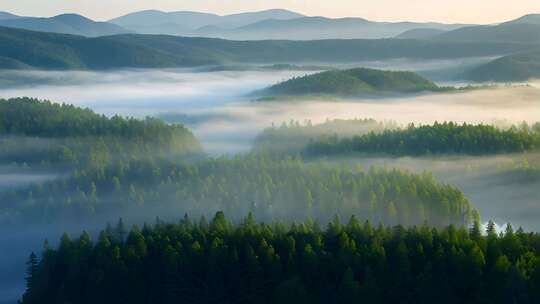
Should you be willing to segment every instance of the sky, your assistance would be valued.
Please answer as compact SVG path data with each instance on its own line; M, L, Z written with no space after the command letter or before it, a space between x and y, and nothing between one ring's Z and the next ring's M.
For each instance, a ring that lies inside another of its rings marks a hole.
M51 16L63 13L79 13L95 20L105 21L131 12L148 9L157 9L165 11L194 10L222 14L226 14L275 8L282 8L296 11L310 16L349 17L355 16L378 21L433 21L449 23L495 23L510 20L529 13L540 13L540 0L390 0L242 0L0 0L0 11L6 11L20 15L35 16Z

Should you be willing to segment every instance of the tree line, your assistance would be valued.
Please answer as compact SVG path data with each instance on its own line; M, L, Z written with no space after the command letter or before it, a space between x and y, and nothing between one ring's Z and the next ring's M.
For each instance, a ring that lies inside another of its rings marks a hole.
M484 234L477 222L469 228L452 226L438 229L423 225L406 228L402 226L387 227L380 225L375 227L368 221L362 222L353 216L344 225L338 216L324 229L316 222L311 221L289 225L257 223L252 214L236 225L226 219L223 212L217 212L213 219L194 222L187 216L175 225L159 221L153 226L134 227L128 232L121 220L115 227L109 225L95 240L86 232L74 240L65 233L55 250L47 243L40 259L33 253L28 260L27 288L22 299L23 304L41 303L247 303L442 303L538 303L540 299L540 235L513 229L509 224L504 232L497 233L494 223L490 222Z
M355 153L384 154L399 156L409 155L414 156L437 154L457 154L478 155L502 153L522 152L540 148L540 133L533 129L512 127L506 130L487 125L476 125L464 123L460 125L453 122L440 123L436 122L432 125L415 126L413 123L404 129L388 130L378 133L372 132L358 136L341 138L336 135L312 140L303 151L303 155L310 156L326 156Z

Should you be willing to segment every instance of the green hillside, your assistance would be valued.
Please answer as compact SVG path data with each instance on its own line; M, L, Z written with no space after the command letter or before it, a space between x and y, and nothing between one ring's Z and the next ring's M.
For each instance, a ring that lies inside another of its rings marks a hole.
M385 71L363 68L357 68L346 70L333 70L291 79L272 86L259 93L264 96L291 96L314 95L353 96L367 94L396 93L411 93L425 91L435 91L444 90L434 83L413 72L407 72Z
M488 63L475 68L467 72L463 77L465 79L477 81L495 81L500 82L523 81L533 78L540 78L540 50L538 51L530 52L506 56L492 61Z
M378 60L394 58L414 58L421 59L454 58L480 56L493 56L528 50L536 46L535 44L511 43L488 43L402 40L404 39L290 41L267 40L263 41L233 41L205 38L192 38L158 35L142 35L130 34L91 38L79 36L38 32L0 27L0 57L5 64L0 65L4 68L15 68L25 66L42 69L94 69L184 67L231 63L285 63L308 62L352 62L364 60Z

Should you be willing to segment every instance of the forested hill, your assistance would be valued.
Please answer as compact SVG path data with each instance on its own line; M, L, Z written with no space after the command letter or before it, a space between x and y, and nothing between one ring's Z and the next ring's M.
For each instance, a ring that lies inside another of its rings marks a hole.
M41 258L32 253L28 259L27 288L22 300L22 304L47 303L157 303L256 303L260 304L339 303L430 303L451 304L456 303L531 304L540 302L540 236L536 233L528 233L508 227L505 232L498 234L493 223L489 223L485 236L477 223L469 230L452 226L442 229L421 226L406 229L401 226L390 228L374 227L368 222L364 223L353 217L344 224L337 217L325 230L312 222L297 224L289 227L282 224L258 224L251 215L237 226L229 222L221 211L210 221L192 222L188 216L175 225L157 222L155 226L134 227L129 232L121 221L115 228L109 227L93 239L86 231L74 240L65 233L56 249L46 246Z
M115 116L110 118L97 114L92 111L65 104L59 104L27 98L6 99L0 99L0 163L23 163L27 165L44 165L58 163L77 167L96 166L103 167L113 160L154 157L156 156L165 157L173 155L184 155L201 152L201 146L190 131L181 125L168 125L161 120L148 118L144 120Z
M321 95L342 96L347 97L368 94L401 93L412 93L426 91L443 91L447 89L439 87L434 83L413 72L397 71L386 71L363 68L357 68L346 70L331 70L301 77L296 77L286 81L279 83L254 94L265 96L292 96Z
M353 62L363 60L376 60L394 58L418 58L431 59L502 55L531 49L534 45L518 43L492 43L429 41L420 41L397 39L359 40L275 41L233 41L205 38L192 38L158 35L141 35L131 34L90 38L78 36L37 32L17 29L0 27L0 68L9 69L31 68L40 69L92 69L185 67L229 63L272 63L295 62Z
M463 78L476 81L491 81L504 82L525 81L536 78L540 78L540 50L535 51L511 55L499 58L475 68L465 73Z

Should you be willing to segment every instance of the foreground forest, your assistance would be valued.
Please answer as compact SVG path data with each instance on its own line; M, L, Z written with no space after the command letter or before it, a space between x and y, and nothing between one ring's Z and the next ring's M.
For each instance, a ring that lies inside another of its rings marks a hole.
M221 211L210 221L203 219L195 223L187 216L177 224L167 224L158 221L154 226L135 227L128 232L121 221L114 229L110 226L95 239L85 232L75 240L64 234L56 250L46 245L41 259L32 253L28 262L27 288L22 300L23 304L44 303L356 303L360 300L370 303L537 303L540 299L540 235L507 227L504 233L498 234L491 222L484 235L477 221L470 230L452 226L442 229L421 226L413 228L373 226L368 222L361 222L353 216L344 226L337 217L324 229L312 222L291 225L258 223L251 214L239 224L231 224Z

